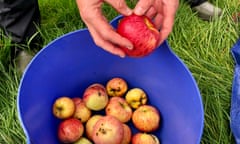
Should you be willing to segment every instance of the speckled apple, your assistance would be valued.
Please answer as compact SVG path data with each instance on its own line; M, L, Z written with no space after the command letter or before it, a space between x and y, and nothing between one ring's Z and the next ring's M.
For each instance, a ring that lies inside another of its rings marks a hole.
M115 77L111 79L107 82L106 86L107 94L110 96L117 96L121 97L122 96L127 92L128 88L127 82L122 78L118 77Z
M85 89L83 96L83 100L88 108L91 110L97 111L102 110L106 107L107 104L109 99L108 98L108 97L105 86L101 84L97 83L95 83L91 85Z
M121 144L121 143L123 139L124 131L122 123L119 120L112 116L105 116L101 118L100 118L97 122L94 127L93 134L93 140L95 144Z
M129 121L131 119L132 115L132 110L130 106L128 104L124 98L120 97L111 97L108 104L105 109L105 111L106 115L110 115L115 117L120 121L124 123Z

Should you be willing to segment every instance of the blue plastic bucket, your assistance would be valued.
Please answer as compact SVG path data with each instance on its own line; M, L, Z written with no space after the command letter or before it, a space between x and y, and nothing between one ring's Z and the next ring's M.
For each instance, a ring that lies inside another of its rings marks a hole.
M18 108L19 118L27 138L27 143L38 144L55 144L59 143L57 136L57 128L60 121L52 115L52 106L55 99L63 95L72 97L79 96L81 97L85 88L91 84L97 82L104 84L110 79L114 77L122 77L127 81L130 87L139 87L144 89L148 95L149 99L149 103L157 107L161 113L161 127L155 133L160 139L162 144L196 144L200 143L204 124L204 117L203 106L200 93L197 85L193 77L188 69L184 64L171 50L166 41L156 50L148 56L141 58L121 58L111 54L96 46L93 41L87 29L83 29L66 34L58 38L50 43L45 47L36 55L28 66L21 80L18 95ZM121 15L110 23L115 27Z

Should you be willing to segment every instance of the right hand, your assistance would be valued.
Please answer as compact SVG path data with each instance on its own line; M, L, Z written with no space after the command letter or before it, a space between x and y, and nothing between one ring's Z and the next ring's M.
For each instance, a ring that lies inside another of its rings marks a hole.
M125 57L125 53L122 51L120 47L126 47L130 49L134 48L133 47L133 44L127 39L119 35L108 22L106 18L103 15L101 9L103 2L105 2L109 4L114 7L117 11L123 15L127 16L132 14L132 10L126 5L125 0L76 0L82 20L84 21L88 28L92 36L95 43L95 44L109 52L113 54L117 55L121 57Z

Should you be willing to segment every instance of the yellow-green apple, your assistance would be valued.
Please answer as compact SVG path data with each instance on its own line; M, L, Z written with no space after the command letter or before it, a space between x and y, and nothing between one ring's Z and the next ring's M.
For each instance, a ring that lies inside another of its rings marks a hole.
M115 117L116 118L120 121L124 123L129 121L131 119L132 115L132 109L128 104L124 98L120 97L111 97L107 106L106 105L105 111L106 115L110 115Z
M74 114L75 110L75 105L71 98L67 97L68 96L63 96L58 98L57 98L54 103L52 107L53 115L58 118L61 119L65 119L70 117Z
M158 30L153 23L147 16L143 15L144 16L140 16L133 14L132 15L123 17L120 21L117 27L117 32L122 36L126 38L132 42L134 47L134 48L130 50L129 48L124 47L122 48L126 55L133 57L142 57L148 55L156 49L159 43L160 35L159 31Z
M126 92L128 88L127 82L122 78L118 77L115 77L111 79L107 82L106 86L107 94L110 96L119 96L119 97L123 96Z
M146 133L137 133L133 135L132 140L132 144L160 144L160 141L159 140L155 135Z
M160 125L160 114L158 110L154 106L148 105L142 105L134 111L132 117L132 121L135 127L139 130L143 132L152 132L158 129Z
M108 96L106 90L106 89L103 85L98 83L95 83L91 85L85 89L83 96L83 100L88 108L91 110L97 111L101 110L105 108L108 102Z
M87 107L86 106L83 100L79 97L76 97L72 98L72 99L75 105L75 111L73 115L73 117L78 119L83 123L84 123L90 118L92 113L90 109Z
M87 121L85 125L86 135L91 141L92 139L92 137L93 129L96 123L102 116L102 115L97 114L92 116L91 116L89 120Z
M81 137L80 139L73 143L74 144L93 144L90 140L85 137Z
M123 137L121 144L130 144L132 135L131 129L130 128L127 124L123 123L124 134Z
M123 126L121 122L119 120L112 116L104 116L98 120L94 127L93 132L93 140L95 144L121 144L123 138L124 132Z
M72 143L76 141L83 135L84 131L84 127L80 120L79 120L75 118L68 118L70 119L66 119L60 122L62 123L59 124L58 131L58 136L59 140L63 143Z
M140 106L146 104L148 99L146 94L144 90L140 88L133 88L131 89L126 93L125 98L127 102L133 109L137 109Z

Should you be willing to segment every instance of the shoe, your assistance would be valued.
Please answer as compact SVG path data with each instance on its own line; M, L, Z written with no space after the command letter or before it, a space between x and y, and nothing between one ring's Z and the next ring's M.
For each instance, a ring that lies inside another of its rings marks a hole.
M198 16L203 20L210 21L216 18L221 16L222 12L223 11L219 8L210 3L211 2L205 1L207 2L204 2L201 4L197 6L192 7L193 10L197 12Z
M25 70L30 61L32 60L33 56L31 55L26 51L22 50L23 51L20 51L17 55L15 63L16 62L17 71L21 73L22 75Z

